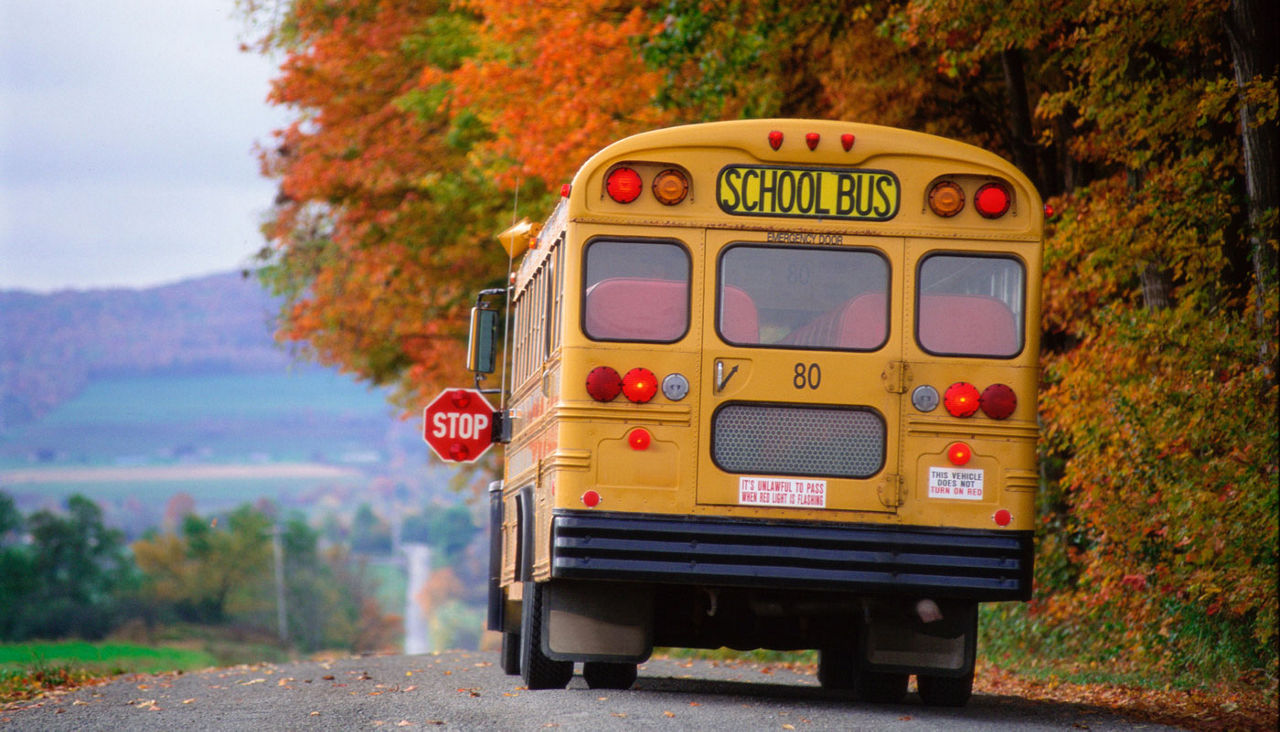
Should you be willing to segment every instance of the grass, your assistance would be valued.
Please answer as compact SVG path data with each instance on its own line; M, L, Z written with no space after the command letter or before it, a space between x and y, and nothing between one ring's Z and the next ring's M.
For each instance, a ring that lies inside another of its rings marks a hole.
M152 673L194 670L216 665L217 659L207 652L175 647L153 647L124 643L91 643L79 641L37 642L0 645L0 703L28 699L50 689L81 684L93 679L129 673Z

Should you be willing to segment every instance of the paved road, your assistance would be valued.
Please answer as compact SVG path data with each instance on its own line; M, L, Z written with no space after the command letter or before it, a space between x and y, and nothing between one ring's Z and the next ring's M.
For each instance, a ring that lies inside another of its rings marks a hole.
M194 732L209 730L397 730L401 729L570 730L660 729L667 730L849 730L890 728L904 730L1107 730L1172 729L1133 722L1100 709L979 694L962 710L926 709L913 693L903 705L866 706L820 690L813 676L778 667L655 659L643 665L635 688L625 691L590 691L579 675L567 690L530 692L498 668L496 654L453 651L436 655L355 657L327 662L258 665L154 676L131 676L0 713L0 730L156 730Z

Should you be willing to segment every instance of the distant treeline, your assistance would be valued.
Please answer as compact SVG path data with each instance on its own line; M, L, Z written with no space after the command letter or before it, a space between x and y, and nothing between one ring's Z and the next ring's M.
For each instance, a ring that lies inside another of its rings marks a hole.
M376 597L378 587L367 565L369 554L391 551L387 523L364 505L342 541L328 541L299 514L283 518L246 504L224 515L204 517L188 512L130 545L121 531L105 526L99 505L80 495L69 498L65 511L40 510L23 517L11 497L0 491L0 608L0 642L76 637L97 641L127 624L151 629L178 624L235 628L260 635L278 634L277 598L283 593L287 646L305 652L322 649L379 650L393 646L400 629L400 619L381 608ZM437 610L473 600L463 588L484 586L475 575L482 564L464 556L476 531L464 506L426 508L406 523L406 538L432 544L441 576L421 602ZM277 588L275 567L277 532L282 585ZM481 626L478 620L469 634L473 647Z
M290 362L290 355L271 338L279 302L266 293L254 278L246 279L239 273L227 273L144 290L65 291L44 295L18 291L0 291L0 428L0 433L35 419L77 393L92 377L156 373L197 373L278 370Z

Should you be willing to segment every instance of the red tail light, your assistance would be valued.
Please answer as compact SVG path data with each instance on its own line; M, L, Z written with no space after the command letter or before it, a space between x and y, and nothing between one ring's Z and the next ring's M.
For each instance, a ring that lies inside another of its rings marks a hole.
M971 416L979 409L980 401L980 394L975 386L966 382L956 382L949 387L944 394L944 405L947 411L953 416L962 418Z
M645 403L651 400L657 391L658 385L656 377L650 370L643 368L632 368L622 379L622 392L629 400L635 403Z
M646 450L650 446L652 438L650 433L645 428L637 428L628 433L628 442L631 448L638 451Z
M595 401L606 402L612 401L622 391L623 385L622 379L616 370L607 366L601 366L592 370L588 375L586 385L587 392Z
M992 419L1001 420L1008 418L1015 411L1017 402L1016 395L1011 388L1003 384L993 384L983 391L980 398L980 405L983 412Z
M993 515L993 520L997 525L1002 527L1007 526L1012 522L1012 513L1006 509L998 509Z
M609 195L616 202L625 204L634 201L641 194L643 186L641 178L635 170L627 167L618 167L609 173L606 182L606 188Z
M590 508L596 507L600 502L600 495L594 490L588 490L580 497L583 504Z
M961 441L950 445L947 449L947 458L953 465L960 466L966 465L972 459L972 452L970 447Z
M997 218L1004 215L1011 208L1011 194L1009 190L1003 183L991 182L980 187L974 197L974 204L979 214L986 218Z

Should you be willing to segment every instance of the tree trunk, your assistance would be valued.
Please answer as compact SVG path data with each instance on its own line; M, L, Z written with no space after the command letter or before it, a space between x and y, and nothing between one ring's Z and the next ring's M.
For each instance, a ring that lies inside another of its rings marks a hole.
M1046 195L1044 182L1040 177L1029 106L1028 96L1021 52L1016 49L1009 49L1002 52L1001 56L1010 115L1011 146L1015 164L1033 183L1042 196Z
M1277 257L1275 245L1278 233L1276 212L1280 210L1280 182L1277 177L1277 157L1280 153L1280 129L1274 119L1264 124L1258 124L1256 110L1244 100L1245 85L1258 78L1280 80L1280 9L1274 0L1232 0L1224 21L1230 44L1235 79L1241 95L1240 124L1245 172L1245 187L1248 203L1250 256L1256 281L1259 327L1265 327L1262 299L1277 284Z

